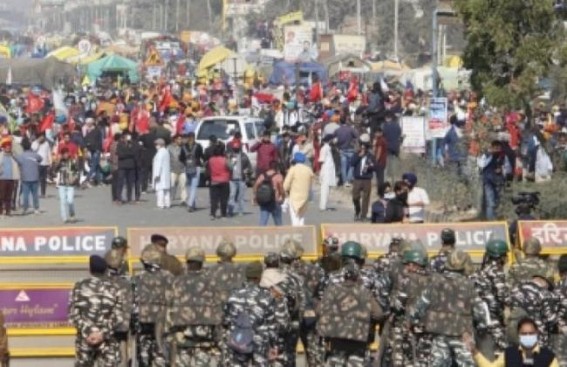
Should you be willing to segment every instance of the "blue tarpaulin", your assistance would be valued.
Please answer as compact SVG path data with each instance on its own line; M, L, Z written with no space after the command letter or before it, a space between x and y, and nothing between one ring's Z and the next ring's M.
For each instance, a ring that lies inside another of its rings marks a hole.
M299 67L299 74L300 78L299 83L303 85L308 85L310 82L310 78L312 74L316 74L319 76L319 80L326 84L327 80L327 73L326 69L323 65L313 62L308 62L296 64L283 61L279 61L274 66L273 71L269 79L269 84L274 85L294 85L296 76L296 68Z

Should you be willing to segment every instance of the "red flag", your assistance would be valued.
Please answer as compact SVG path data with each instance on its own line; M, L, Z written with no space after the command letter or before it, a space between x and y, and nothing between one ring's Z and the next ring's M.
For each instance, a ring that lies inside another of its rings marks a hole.
M26 113L31 114L39 112L44 106L44 100L38 96L30 92L29 92L27 96L27 104Z
M169 85L164 88L164 92L162 98L160 102L159 111L163 112L168 109L172 101L172 96L170 86L169 88Z
M320 82L315 82L312 86L309 97L310 102L318 102L322 99L323 95L322 87Z
M39 132L44 132L49 129L51 129L55 120L55 115L53 112L49 112L49 113L45 115L40 123L39 128Z
M355 101L358 96L359 88L357 79L353 77L350 82L347 94L347 98L349 102L351 102Z

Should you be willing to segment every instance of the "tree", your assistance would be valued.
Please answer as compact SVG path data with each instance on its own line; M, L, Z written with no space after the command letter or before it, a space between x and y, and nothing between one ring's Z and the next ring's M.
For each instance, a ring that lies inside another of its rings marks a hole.
M564 31L563 24L556 16L551 2L539 0L454 0L454 7L464 23L466 45L463 55L464 67L472 71L471 82L473 89L485 97L492 106L521 107L530 113L530 103L539 92L537 84L538 79L547 76L553 65L565 63L567 52L563 41Z

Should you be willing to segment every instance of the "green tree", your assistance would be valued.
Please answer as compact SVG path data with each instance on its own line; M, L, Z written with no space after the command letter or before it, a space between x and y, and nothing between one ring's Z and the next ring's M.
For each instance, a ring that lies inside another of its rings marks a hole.
M490 104L495 106L522 107L529 113L530 102L540 92L537 83L538 79L548 76L550 69L557 64L563 64L567 55L564 40L564 25L556 16L551 2L539 0L454 0L454 7L464 23L466 44L463 56L464 66L472 71L471 84L475 90L485 96Z

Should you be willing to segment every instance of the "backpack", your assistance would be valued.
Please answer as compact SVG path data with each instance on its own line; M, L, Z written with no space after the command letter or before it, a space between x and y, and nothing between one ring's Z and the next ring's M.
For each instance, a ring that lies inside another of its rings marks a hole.
M273 204L275 201L275 190L273 184L272 179L276 174L268 175L263 173L264 179L259 186L256 193L256 200L259 206L267 206Z
M254 351L254 334L253 323L251 319L250 314L247 310L243 310L238 315L235 321L235 328L230 332L229 337L226 345L235 352L241 354L252 354Z

